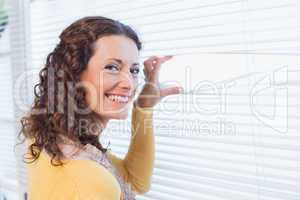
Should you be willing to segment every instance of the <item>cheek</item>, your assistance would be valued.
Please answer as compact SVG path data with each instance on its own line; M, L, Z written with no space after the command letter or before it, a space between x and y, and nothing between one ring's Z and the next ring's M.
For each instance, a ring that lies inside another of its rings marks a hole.
M117 82L118 78L108 74L102 74L104 75L96 76L98 77L93 80L93 85L96 87L98 95L102 96L105 92L114 87L114 86Z
M88 85L87 84L88 87L86 88L87 92L86 99L87 103L93 108L97 107L101 102L103 102L105 92L106 92L112 88L116 84L117 80L118 79L114 78L110 75L104 74L100 76L101 75L94 74L90 74L90 75L87 80L86 78L84 81L86 81Z

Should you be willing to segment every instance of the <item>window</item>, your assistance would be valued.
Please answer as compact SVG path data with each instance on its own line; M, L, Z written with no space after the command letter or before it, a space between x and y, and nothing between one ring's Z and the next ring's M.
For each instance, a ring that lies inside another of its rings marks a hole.
M31 51L31 69L40 69L47 54L51 51L58 40L58 34L69 24L80 17L90 15L101 15L117 19L134 27L139 32L144 44L142 59L152 55L175 55L174 59L163 66L160 80L165 84L181 84L186 89L184 94L166 98L156 107L154 116L157 154L151 191L138 199L180 200L185 199L225 200L234 199L295 200L300 199L300 144L299 127L300 95L299 91L300 71L299 49L300 0L276 0L270 1L248 0L213 0L207 1L185 0L181 1L169 0L131 0L101 1L63 0L35 0L30 5L30 46L26 48ZM130 116L127 122L114 121L106 132L104 142L110 141L113 152L123 156L128 148L130 133Z

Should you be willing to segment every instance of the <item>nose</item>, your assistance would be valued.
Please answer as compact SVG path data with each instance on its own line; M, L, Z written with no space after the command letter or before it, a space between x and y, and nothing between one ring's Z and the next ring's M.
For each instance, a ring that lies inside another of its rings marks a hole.
M130 94L134 89L134 81L132 76L130 72L128 73L124 73L126 72L122 73L121 74L119 85L119 87L123 89L123 90L130 91Z

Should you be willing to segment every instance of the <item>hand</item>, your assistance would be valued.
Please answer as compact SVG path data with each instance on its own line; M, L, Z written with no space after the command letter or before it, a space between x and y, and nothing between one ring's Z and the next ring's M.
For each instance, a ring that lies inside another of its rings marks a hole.
M144 61L145 84L135 103L140 107L154 107L162 98L167 96L170 95L179 94L183 90L182 87L178 87L160 88L159 81L158 82L159 76L159 71L162 64L167 61L171 59L173 56L167 56L161 57L153 56Z

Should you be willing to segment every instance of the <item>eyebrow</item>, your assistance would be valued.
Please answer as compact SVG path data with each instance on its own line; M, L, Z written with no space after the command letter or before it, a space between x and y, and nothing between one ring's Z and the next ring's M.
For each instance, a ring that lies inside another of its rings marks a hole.
M116 58L110 58L107 60L115 60L117 62L122 65L123 64L125 63L120 59ZM141 64L137 63L133 63L132 66L138 66Z

